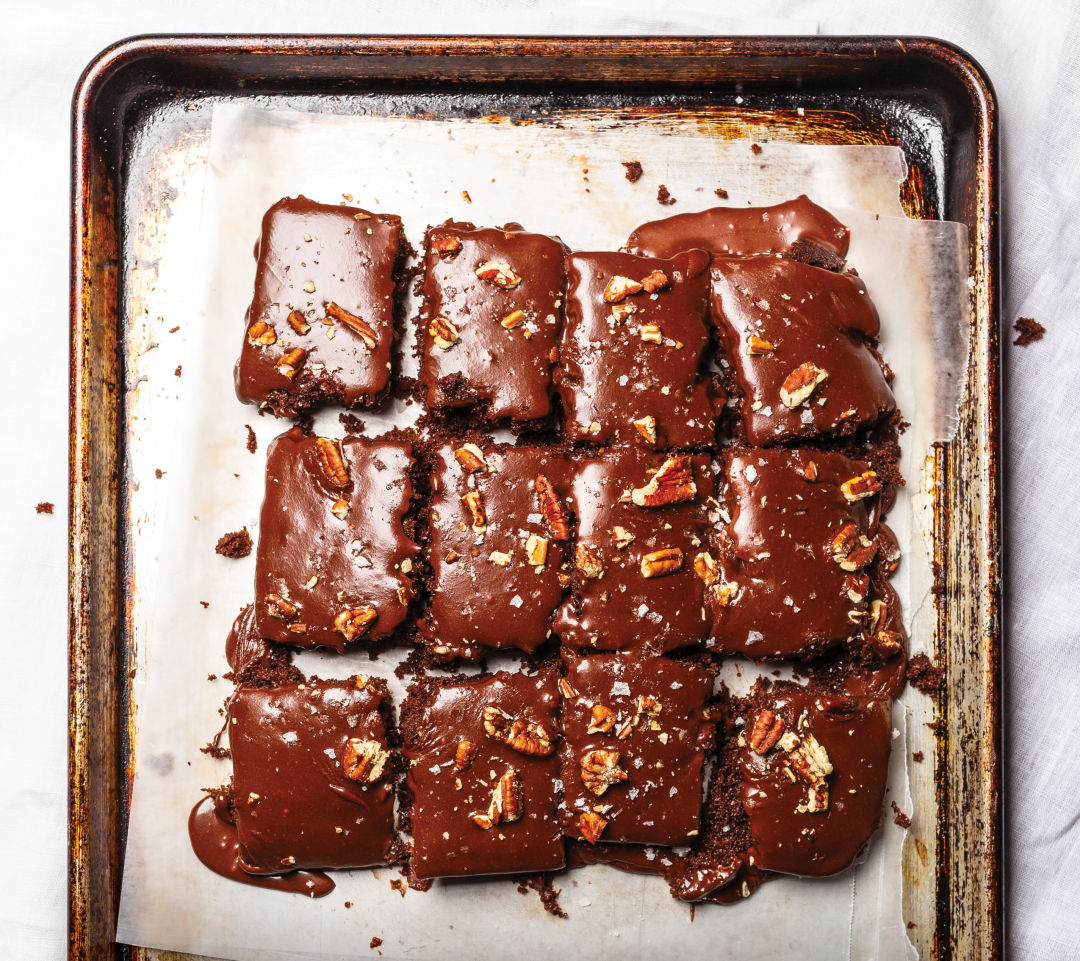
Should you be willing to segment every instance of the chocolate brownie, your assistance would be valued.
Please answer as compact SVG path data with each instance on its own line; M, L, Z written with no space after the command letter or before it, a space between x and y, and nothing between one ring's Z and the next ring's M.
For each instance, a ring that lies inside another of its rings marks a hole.
M565 413L565 431L570 440L643 445L654 449L707 447L714 444L716 414L723 404L703 366L709 340L708 311L708 255L703 251L690 251L670 260L637 257L623 253L573 253L567 259L567 304L555 380Z
M554 629L566 647L654 654L702 642L708 631L704 583L695 572L697 554L706 550L706 540L715 514L709 503L714 490L710 461L706 456L679 454L668 457L633 448L610 448L595 457L581 460L574 471L570 504L579 524L574 557L574 590L557 615Z
M451 223L428 230L424 259L423 304L419 318L421 348L420 377L428 407L433 410L477 406L488 420L521 423L547 418L552 413L552 374L564 296L563 260L566 250L558 239L525 231L518 225L479 229L468 223Z
M671 257L682 251L699 248L721 256L782 255L806 259L809 255L819 264L837 267L843 264L849 245L849 230L827 211L801 195L794 200L766 207L717 207L694 213L684 213L641 225L630 234L626 249L638 255L656 257Z
M747 442L756 446L820 436L849 435L895 410L895 403L883 365L871 346L879 331L879 318L862 282L855 274L840 274L782 257L715 258L713 259L713 317L738 391L741 428Z
M551 620L569 585L570 542L572 519L568 505L569 462L552 448L454 442L441 447L434 453L435 471L431 486L429 561L432 570L428 607L420 626L430 648L440 658L477 658L486 649L510 647L532 652L549 637Z
M386 862L394 840L392 776L394 765L390 752L386 717L390 700L384 680L358 675L350 681L311 681L261 689L240 687L229 708L229 730L233 764L233 801L243 869L256 874L275 874L301 868L362 867Z
M661 658L642 658L616 654L572 658L559 687L563 696L561 758L565 800L562 816L564 834L593 844L604 841L660 845L684 844L699 833L705 752L712 746L713 728L704 718L705 701L712 692L712 676L700 665Z
M264 637L302 647L326 646L342 651L350 644L367 644L389 637L405 619L413 590L412 567L419 547L407 534L402 522L410 508L413 490L410 472L414 465L409 442L353 436L343 440L304 435L297 427L273 440L267 455L265 498L262 507L256 563L257 626Z
M261 235L255 250L257 263L254 296L246 315L245 334L235 372L236 393L242 401L259 405L278 415L294 416L331 402L370 407L389 391L395 330L396 271L405 251L400 217L370 213L355 207L318 204L301 196L279 200L264 215Z
M411 868L418 878L535 872L561 868L565 859L558 819L558 678L552 671L529 674L501 672L479 678L417 679L401 709L403 752L410 763L407 784L412 797L410 816L414 844Z

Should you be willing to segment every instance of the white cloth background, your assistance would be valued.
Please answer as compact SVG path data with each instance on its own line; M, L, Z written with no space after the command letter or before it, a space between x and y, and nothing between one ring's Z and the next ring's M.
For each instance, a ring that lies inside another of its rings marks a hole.
M1073 491L1080 419L1069 412L1074 389L1080 393L1080 321L1075 320L1080 283L1080 191L1080 3L1049 0L909 0L901 4L879 0L757 0L750 25L729 4L593 0L573 4L475 0L470 4L335 0L316 5L288 0L189 0L183 5L115 0L107 5L42 1L3 5L6 52L0 63L0 185L0 259L9 296L0 313L0 340L7 358L0 380L0 412L4 417L0 496L7 513L0 537L0 576L5 646L29 645L37 657L35 674L0 673L0 957L31 961L62 958L66 951L66 558L69 149L70 99L81 69L102 47L124 36L145 32L522 33L673 33L804 32L939 36L963 46L986 68L996 88L1003 120L1004 278L1003 322L1032 315L1049 328L1045 340L1023 349L1005 344L1006 598L1006 932L1008 954L1016 959L1080 959L1080 770L1073 761L1072 713L1080 685L1073 665L1080 654L1080 635L1075 618L1074 532L1080 524L1080 506L1056 498ZM35 514L39 500L57 503L54 516Z

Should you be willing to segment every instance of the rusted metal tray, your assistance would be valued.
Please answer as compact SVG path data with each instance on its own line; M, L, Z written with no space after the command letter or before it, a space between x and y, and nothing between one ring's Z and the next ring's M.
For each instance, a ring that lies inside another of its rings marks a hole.
M955 440L936 448L935 550L939 573L936 651L945 673L945 692L938 706L930 862L904 864L917 889L904 913L917 919L916 939L926 958L998 958L1002 950L1000 498L999 456L999 214L996 104L988 81L970 57L944 42L915 38L590 38L142 37L110 47L89 66L74 97L71 343L70 754L69 956L74 959L152 958L166 955L111 943L118 903L131 771L137 629L152 561L146 534L153 521L151 442L169 391L136 390L140 383L161 384L174 374L164 334L183 318L161 319L163 290L183 282L168 274L169 254L197 221L213 105L239 98L291 107L451 116L600 110L631 118L675 111L701 115L735 135L803 142L888 144L902 146L910 167L901 197L910 216L960 221L969 229L974 309L967 392Z

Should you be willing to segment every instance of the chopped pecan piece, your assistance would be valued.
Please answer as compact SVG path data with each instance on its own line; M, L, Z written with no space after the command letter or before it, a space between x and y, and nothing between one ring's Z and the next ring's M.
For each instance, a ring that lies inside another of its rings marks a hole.
M616 303L620 302L630 295L640 293L643 288L641 283L625 276L615 275L606 285L603 295L605 301L609 303Z
M579 696L579 693L566 678L560 678L558 685L561 695L566 699L573 699Z
M365 607L342 610L335 618L335 629L345 637L347 641L353 641L364 633L378 617L375 607L367 606Z
M517 309L506 315L500 322L503 327L508 330L514 329L522 324L526 319L526 315L523 310Z
M482 719L485 731L492 738L506 744L520 753L532 756L550 756L555 750L555 737L543 724L512 717L494 705L487 705L483 708Z
M749 738L749 743L752 750L759 755L765 755L780 740L785 728L784 719L768 709L763 709L756 718Z
M361 338L369 350L374 350L378 342L377 334L373 327L361 318L344 309L332 301L326 304L326 311L329 316L344 324Z
M869 632L875 633L884 627L885 620L887 613L887 605L885 601L878 599L872 602L870 606L870 611ZM866 577L866 574L860 576Z
M624 549L636 539L635 535L631 533L624 527L617 525L613 528L612 535L612 541L614 546L618 549Z
M455 450L454 455L460 466L468 473L474 473L486 469L487 463L480 448L476 444L468 443Z
M752 356L770 353L774 351L774 345L769 341L755 334L751 334L748 339L746 347L746 354Z
M492 551L489 555L488 559L490 563L494 564L501 567L509 567L512 562L512 554L501 551Z
M460 339L457 328L446 318L440 316L432 319L429 324L428 331L437 347L443 350L448 350Z
M350 509L348 502L343 499L337 499L331 507L331 512L338 518L343 520L348 516Z
M489 261L481 264L476 268L475 273L477 277L498 287L505 289L514 287L521 283L521 277L516 274L508 264L504 262Z
M668 286L669 280L666 274L660 270L656 270L641 280L641 286L644 291L648 293L653 293L663 289Z
M310 326L306 321L303 314L300 311L294 310L288 314L287 320L289 324L296 333L300 335L305 335L310 331Z
M346 743L343 758L343 770L350 779L371 784L377 782L382 776L390 756L388 751L376 741L350 737Z
M854 572L866 567L873 561L878 546L877 541L870 541L866 536L859 533L856 525L852 522L845 523L831 541L830 547L833 560L845 571Z
M575 553L575 566L582 575L591 579L597 579L602 577L604 573L603 565L597 553L591 548L584 544L578 544Z
M578 828L583 839L593 846L597 843L606 827L608 822L600 815L592 811L585 811L580 814L578 820Z
M276 343L277 337L273 327L261 321L257 321L248 328L247 335L249 343L253 346L270 346Z
M890 630L880 630L871 635L870 642L875 652L881 660L887 661L899 654L903 646L901 636L898 632Z
M472 527L473 531L479 533L486 530L487 521L481 493L477 490L469 490L461 498L472 516Z
M661 328L655 324L643 324L640 329L640 337L642 341L648 343L663 344L663 337Z
M537 494L540 510L554 540L569 540L569 525L564 506L549 479L545 475L541 474L535 478L534 487Z
M579 762L583 784L596 796L602 796L610 786L628 780L628 774L620 765L620 752L612 749L602 748L591 750L582 755Z
M732 581L722 581L713 586L714 597L717 604L722 607L726 607L733 603L739 592L739 587L738 582Z
M710 587L717 583L720 573L716 563L709 552L699 552L694 559L694 571L707 587Z
M618 304L613 304L611 308L611 316L615 323L621 323L636 312L637 308L633 303L620 303Z
M530 565L536 567L543 567L546 562L548 550L548 539L534 533L528 535L525 547L527 560Z
M866 597L869 587L869 578L867 574L852 572L845 577L843 583L843 588L846 595L851 602L855 604L861 603Z
M287 620L294 618L298 613L298 606L279 594L275 593L268 593L264 598L269 615L278 619Z
M677 455L668 458L645 486L632 490L632 500L635 505L643 507L661 506L685 501L693 499L697 493L697 487L693 478L692 465L689 455Z
M657 441L656 424L655 416L647 415L633 420L634 426L642 437L651 445L655 445Z
M643 556L640 563L640 569L643 577L648 578L658 577L675 572L682 568L684 557L682 549L671 547L648 553Z
M883 488L876 472L869 470L857 476L844 481L841 485L841 490L846 501L854 503L878 493Z
M460 237L453 235L446 235L432 240L431 246L440 257L446 257L454 254L461 249L462 245Z
M639 717L643 716L656 717L662 713L662 702L656 696L650 695L639 695L637 699L637 714Z
M348 468L343 456L339 441L331 438L317 437L315 441L319 464L326 479L332 487L343 489L348 487L350 480Z
M812 460L806 462L802 469L801 474L802 477L809 482L815 482L818 477L818 469L816 463Z
M800 777L810 785L817 785L823 783L828 775L834 771L827 751L808 730L802 734L796 747L789 753L788 760L789 764Z
M296 376L299 371L305 364L307 356L307 352L301 348L293 348L285 353L279 360L276 366L276 371L291 380Z
M456 770L463 771L467 769L475 758L477 752L477 748L472 742L463 739L459 741L455 751L454 766Z
M792 409L799 406L811 396L820 384L828 379L828 372L812 363L807 362L794 369L786 378L779 391L780 398L785 406Z
M587 734L606 733L610 732L614 726L616 718L614 712L608 707L602 704L594 704L591 710L591 718L590 723L587 729Z

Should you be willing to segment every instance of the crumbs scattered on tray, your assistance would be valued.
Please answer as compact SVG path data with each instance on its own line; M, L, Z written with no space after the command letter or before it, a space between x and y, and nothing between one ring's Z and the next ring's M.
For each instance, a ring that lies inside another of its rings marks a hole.
M895 801L890 803L895 816L893 822L905 829L910 828L912 822L910 817L899 808Z
M246 526L240 530L227 533L219 539L215 548L215 553L228 558L240 558L249 556L253 547L253 542Z
M570 916L561 908L558 899L562 889L555 889L548 874L540 873L528 878L521 879L516 886L519 893L526 895L531 891L536 891L546 912L560 918L565 919Z
M178 378L182 376L182 365L178 365L174 371L174 375Z
M641 163L636 160L621 163L625 169L625 177L631 183L635 183L643 176L643 169Z
M369 942L369 948L374 950L380 947L383 943L383 939L374 935Z
M758 155L762 153L763 149L760 144L756 143L752 143L750 148L753 154Z
M389 883L391 888L399 892L402 898L406 897L407 885L404 879L398 878L394 878Z
M462 190L461 195L464 201L468 203L472 203L471 196L467 190Z
M669 206L676 203L676 198L672 197L664 184L660 184L658 189L657 196L658 203L665 206Z
M257 438L254 431L250 425L244 424L245 428L247 432L246 449L253 454L257 452L258 446Z
M1045 327L1032 318L1021 317L1014 323L1013 328L1018 334L1017 339L1013 341L1013 345L1025 346L1042 339L1046 331Z
M925 653L920 653L909 660L907 668L907 681L920 692L932 696L938 694L942 681L942 670L940 666L934 664Z
M164 476L166 472L160 469L154 469L155 479L160 479Z
M721 199L728 199L729 195L727 190L721 187L716 187L714 192L717 197Z
M54 503L44 501L38 503L35 508L37 513L51 515L54 513Z
M912 760L918 763L922 763L924 759L924 753L921 751L917 751L912 753Z
M199 603L205 608L203 609L207 609L211 606L209 602L200 600Z

